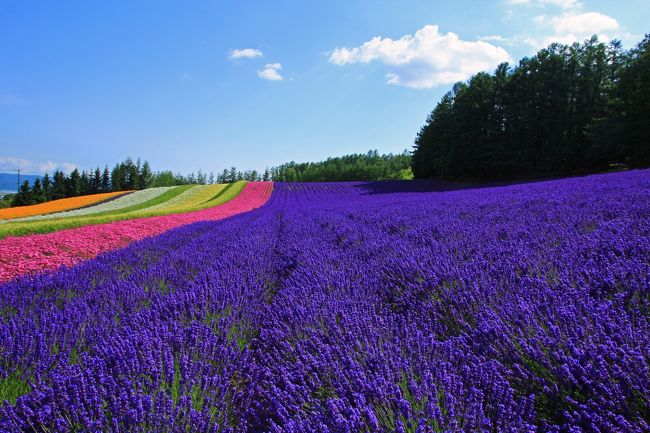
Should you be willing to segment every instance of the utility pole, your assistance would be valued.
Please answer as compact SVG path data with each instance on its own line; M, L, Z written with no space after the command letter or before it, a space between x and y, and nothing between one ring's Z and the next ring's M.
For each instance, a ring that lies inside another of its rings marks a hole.
M19 191L20 187L20 171L22 170L18 169L16 170L17 172L17 192Z

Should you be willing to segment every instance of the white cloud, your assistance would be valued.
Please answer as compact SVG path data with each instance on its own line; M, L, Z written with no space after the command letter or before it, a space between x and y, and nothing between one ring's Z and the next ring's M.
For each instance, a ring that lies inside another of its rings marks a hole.
M22 158L12 157L0 157L0 171L14 170L19 169L26 174L43 174L47 172L51 174L57 169L67 173L69 173L77 167L75 164L66 162L59 163L48 160L44 162L36 162Z
M283 78L278 71L282 69L281 63L274 63L265 65L264 69L257 72L258 76L263 79L273 81L279 81L283 80Z
M537 37L528 37L523 39L535 48L543 48L554 42L565 44L571 44L575 42L581 42L589 38L595 34L602 41L606 42L620 36L621 27L617 20L607 15L596 12L588 12L582 13L569 12L554 16L547 16L543 15L534 17L533 22L543 36Z
M584 11L584 4L577 0L506 0L511 5L516 6L539 7L552 6L562 9L554 13L526 17L531 20L531 29L525 34L519 35L515 38L537 49L543 48L555 42L569 45L575 42L581 42L588 39L593 35L597 35L600 41L606 42L616 38L621 39L627 38L625 33L616 18L594 11ZM525 9L520 15L526 16Z
M240 59L245 58L250 59L258 57L263 57L263 53L260 49L246 48L244 49L235 49L231 50L228 57L231 59Z
M394 84L414 88L428 88L443 84L449 84L469 78L474 73L495 68L499 63L510 60L508 53L502 48L483 41L462 41L455 33L440 34L438 25L427 25L417 31L412 35L406 35L397 40L388 38L376 37L358 47L352 48L337 48L330 54L329 61L334 64L341 65L378 61L390 67L385 76L387 84Z
M553 27L558 34L576 33L581 34L591 34L615 30L619 30L620 26L617 20L609 16L596 12L588 12L579 14L566 14L554 17L551 20Z

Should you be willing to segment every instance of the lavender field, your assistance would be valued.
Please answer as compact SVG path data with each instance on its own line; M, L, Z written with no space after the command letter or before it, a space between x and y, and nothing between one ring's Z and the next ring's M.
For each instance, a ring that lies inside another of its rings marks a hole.
M650 432L650 170L505 186L449 190L442 184L423 182L276 184L270 200L261 208L220 221L193 223L72 267L21 278L0 286L0 424L1 432L572 432Z

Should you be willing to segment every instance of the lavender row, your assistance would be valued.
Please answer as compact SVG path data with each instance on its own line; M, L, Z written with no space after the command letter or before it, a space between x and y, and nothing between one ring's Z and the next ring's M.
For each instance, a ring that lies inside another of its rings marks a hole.
M452 191L433 183L276 184L272 199L260 209L219 222L194 223L72 268L22 279L0 287L0 390L8 400L0 410L0 430L15 431L413 432L509 431L570 432L650 432L650 171L623 173L522 185Z

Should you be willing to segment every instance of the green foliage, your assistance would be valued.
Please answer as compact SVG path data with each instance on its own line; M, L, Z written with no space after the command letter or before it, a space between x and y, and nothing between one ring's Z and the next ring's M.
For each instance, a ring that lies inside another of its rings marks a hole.
M650 34L648 34L640 44L630 52L627 67L621 76L621 95L624 102L622 103L624 115L623 120L623 127L626 161L630 166L637 167L650 166L650 125L648 121L650 117Z
M373 181L393 179L409 179L413 178L410 166L410 154L406 151L400 154L387 154L381 155L374 149L365 154L352 154L339 157L329 158L324 161L312 163L300 163L290 162L271 169L267 176L275 181L306 182L351 181Z
M205 398L204 396L204 392L201 386L194 384L191 390L191 394L192 407L195 411L200 412L203 410Z
M599 43L595 36L582 44L565 45L553 44L529 58L523 58L514 69L504 62L492 75L484 72L474 75L467 83L458 83L438 103L417 136L412 154L412 167L415 178L477 179L482 180L516 178L605 170L624 162L631 166L650 166L650 144L647 118L650 114L650 35L637 48L628 52L622 50L620 42Z
M15 194L8 194L1 197L0 198L0 209L5 208L11 207L14 200Z
M151 175L148 183L148 187L160 187L182 185L197 184L202 185L215 183L215 178L212 172L208 175L199 170L197 174L193 172L185 176L179 173L174 173L170 170L165 171L161 171ZM230 179L217 178L216 183L225 183L238 181L244 179L241 177L230 180ZM258 179L249 179L253 181Z
M29 383L21 378L20 372L16 371L5 378L0 378L0 404L7 400L10 404L15 405L17 398L30 392L31 390Z
M12 206L20 206L34 204L34 202L31 190L30 191L29 181L25 180L21 185L18 190L17 194L14 195L13 199Z
M174 361L174 373L173 380L170 393L171 393L171 397L175 405L178 405L180 399L181 393L180 395L181 377L180 364L177 358L175 356Z

